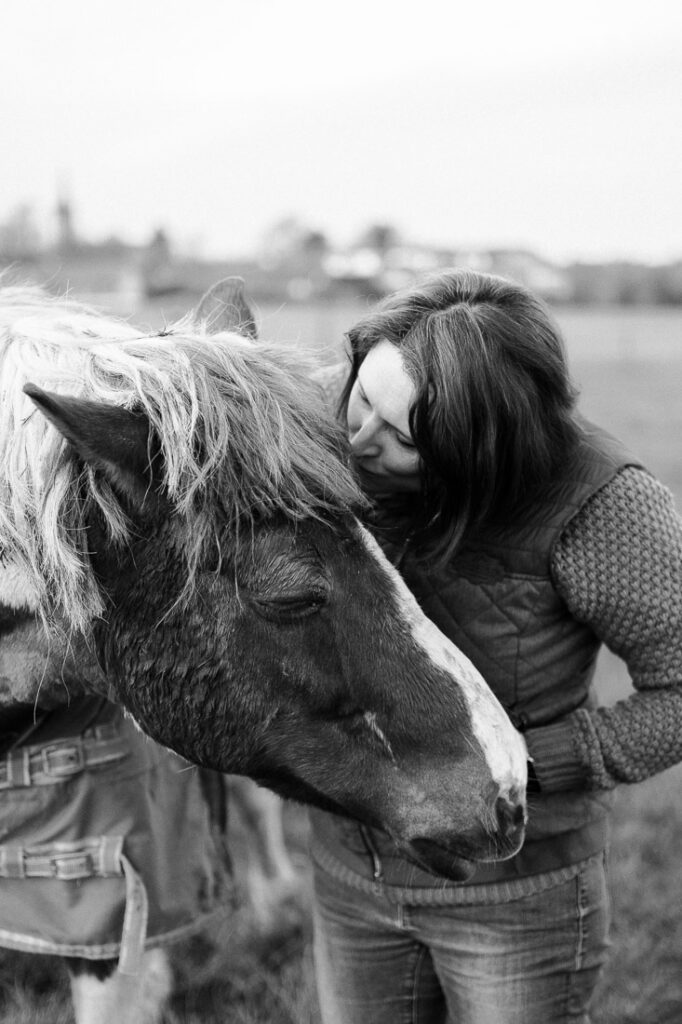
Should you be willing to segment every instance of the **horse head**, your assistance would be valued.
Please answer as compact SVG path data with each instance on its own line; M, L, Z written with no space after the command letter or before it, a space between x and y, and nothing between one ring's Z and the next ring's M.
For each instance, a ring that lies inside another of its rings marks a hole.
M62 311L78 341L63 349L55 336L13 381L23 380L24 397L13 423L22 449L6 454L0 531L6 563L0 598L14 616L12 637L42 624L43 678L49 678L47 646L60 658L56 681L106 689L152 738L199 765L250 777L281 794L385 829L406 854L430 869L454 878L467 875L472 861L511 857L522 843L525 817L526 754L523 741L472 664L428 620L358 518L364 501L346 464L344 438L326 414L314 384L286 352L257 343L250 311L235 283L209 294L194 316L151 338L90 314ZM236 315L250 337L234 335Z

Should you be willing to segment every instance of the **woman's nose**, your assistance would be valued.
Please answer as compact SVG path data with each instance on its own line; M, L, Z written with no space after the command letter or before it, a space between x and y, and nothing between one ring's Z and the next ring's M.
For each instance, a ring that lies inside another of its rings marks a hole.
M356 455L372 456L378 454L380 450L378 427L375 416L367 416L357 430L351 434L349 438L352 452Z

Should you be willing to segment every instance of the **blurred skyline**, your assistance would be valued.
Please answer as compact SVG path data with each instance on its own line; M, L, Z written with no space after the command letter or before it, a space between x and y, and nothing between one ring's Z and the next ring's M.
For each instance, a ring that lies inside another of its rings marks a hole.
M4 11L0 53L0 118L5 140L0 166L0 221L23 202L34 208L38 227L48 240L56 228L55 208L59 193L73 203L76 231L90 240L115 234L139 244L163 226L179 246L198 255L242 256L254 252L271 224L292 215L344 245L371 223L391 223L407 239L445 246L530 248L552 259L630 259L659 262L682 258L682 6L671 0L638 3L580 0L556 6L534 0L513 5L496 0L478 6L423 0L419 5L351 0L333 7L306 0L253 0L248 4L212 0L156 5L147 0L121 0L116 5L68 0L51 5L27 0Z

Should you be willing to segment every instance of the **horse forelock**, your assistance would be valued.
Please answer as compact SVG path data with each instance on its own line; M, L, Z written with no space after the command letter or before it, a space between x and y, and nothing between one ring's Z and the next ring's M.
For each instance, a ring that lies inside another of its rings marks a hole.
M0 291L0 547L29 574L48 620L55 609L73 625L82 629L105 609L87 557L85 522L90 504L98 506L113 542L124 543L129 537L129 524L117 496L101 477L72 457L64 440L21 391L27 380L52 391L145 411L163 454L163 487L186 528L185 544L190 592L202 552L218 533L235 532L270 516L334 519L361 506L363 500L341 455L341 433L327 417L315 387L289 351L227 334L215 335L185 319L157 334L146 334L131 325L67 299L54 298L37 289L8 288Z

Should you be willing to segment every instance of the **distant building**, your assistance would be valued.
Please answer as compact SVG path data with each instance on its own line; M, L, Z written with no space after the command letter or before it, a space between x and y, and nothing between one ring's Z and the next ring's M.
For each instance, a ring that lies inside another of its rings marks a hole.
M572 297L572 284L566 268L557 265L528 250L492 250L488 251L489 261L489 272L508 278L525 287L550 302L568 302Z
M54 245L45 247L36 228L31 206L24 204L11 211L0 225L0 267L13 266L14 276L38 282L59 293L70 291L106 307L133 314L147 300L173 295L173 306L188 308L196 298L223 276L243 276L255 301L301 303L375 299L409 285L427 272L449 267L467 268L506 277L523 285L550 302L585 304L682 304L682 260L656 267L625 261L598 264L576 263L562 267L529 250L510 248L439 247L407 241L389 224L373 224L359 236L355 244L344 248L333 246L324 233L291 216L278 222L264 235L260 252L255 259L205 260L176 253L166 230L158 227L146 245L132 245L115 236L97 242L83 240L76 228L73 204L65 189L60 189L55 206L57 237Z

